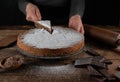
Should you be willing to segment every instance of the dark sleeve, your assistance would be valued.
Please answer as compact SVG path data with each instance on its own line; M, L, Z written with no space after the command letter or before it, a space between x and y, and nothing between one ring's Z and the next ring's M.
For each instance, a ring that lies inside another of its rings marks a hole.
M29 0L19 0L18 3L18 4L20 11L22 11L25 15L26 13L26 6L29 2Z
M71 6L70 13L70 17L74 15L78 14L82 17L84 13L85 5L85 0L71 0Z

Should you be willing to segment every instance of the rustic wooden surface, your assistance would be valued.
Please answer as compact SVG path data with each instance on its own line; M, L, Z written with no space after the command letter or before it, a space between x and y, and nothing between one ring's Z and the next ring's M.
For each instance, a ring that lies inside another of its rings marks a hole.
M13 71L0 72L0 82L35 82L97 82L97 81L90 77L88 71L88 70L81 68L75 68L73 64L74 60L81 58L86 56L86 53L82 52L81 54L68 58L57 60L59 59L53 60L43 60L41 59L38 63L26 64L22 66L18 69ZM95 40L86 39L86 47L94 49L96 51L107 58L108 59L109 59L114 63L111 65L109 65L109 73L112 74L116 73L117 72L116 69L119 64L120 66L120 49L119 47L115 49L105 45L105 44L94 41ZM11 25L10 27L6 26L4 29L4 26L0 28L0 39L8 35L11 35L18 34L26 30L35 27L27 26L14 26L13 29ZM1 60L6 57L19 54L21 55L21 54L18 50L16 44L12 45L7 47L9 48L6 48L0 49L0 60ZM116 27L110 27L110 29L114 28L114 31L120 31L120 28ZM107 29L109 29L108 27Z

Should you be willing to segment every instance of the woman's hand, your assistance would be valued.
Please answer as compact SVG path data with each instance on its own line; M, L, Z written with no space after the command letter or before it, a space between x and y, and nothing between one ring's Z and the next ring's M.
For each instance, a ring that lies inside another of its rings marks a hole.
M26 6L26 20L29 21L34 22L40 20L41 20L42 16L41 18L41 14L40 11L37 6L31 3L28 3Z
M72 28L81 33L84 34L84 29L82 21L80 15L76 15L72 16L69 20L69 27Z

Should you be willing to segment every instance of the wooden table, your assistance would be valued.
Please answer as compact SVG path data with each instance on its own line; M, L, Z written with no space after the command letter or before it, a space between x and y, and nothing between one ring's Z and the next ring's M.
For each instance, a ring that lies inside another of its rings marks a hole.
M91 78L88 73L88 70L81 68L75 68L73 64L73 61L82 57L85 57L86 55L86 53L82 52L81 54L67 58L58 60L57 59L53 60L42 60L41 58L40 62L31 64L26 64L22 66L18 69L13 71L1 72L0 73L0 82L97 82L97 81L93 79L95 78ZM86 38L86 42L85 46L86 46L93 49L108 59L109 59L114 63L111 65L109 65L109 73L112 74L116 73L117 72L116 69L119 64L120 66L120 48L117 50L109 47L93 40L87 39ZM0 29L0 39L8 35L11 35L18 34L24 31L35 27L29 26L1 26ZM6 57L14 55L21 54L17 49L16 44L13 45L3 49L0 49L0 60L1 60ZM120 31L120 28L116 27L111 27L106 29L114 29L114 31ZM103 27L107 27L109 26L105 26Z

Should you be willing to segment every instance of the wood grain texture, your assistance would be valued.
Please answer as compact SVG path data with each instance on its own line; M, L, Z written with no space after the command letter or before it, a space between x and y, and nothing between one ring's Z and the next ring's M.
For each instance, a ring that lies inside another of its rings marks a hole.
M6 47L13 43L17 41L17 36L19 35L9 35L5 37L0 40L0 47Z
M88 73L88 70L80 68L75 68L73 64L74 60L84 57L88 57L88 55L84 52L80 54L69 58L57 60L45 60L41 59L40 62L36 63L28 64L23 65L22 67L16 70L12 71L4 72L0 72L0 82L33 82L99 82L92 78L90 77ZM108 70L110 74L114 74L114 73L118 72L116 69L119 64L120 66L120 51L119 53L120 48L116 51L115 49L109 48L111 47L104 45L106 44L99 43L90 39L86 39L86 47L91 48L93 49L106 58L111 60L114 63L108 66L109 70ZM21 54L17 49L16 45L14 46L0 50L0 60L1 60L6 57L16 55L21 55ZM3 30L4 29L0 30L0 35L1 37L7 34L1 31L5 31ZM9 34L13 32L11 29L9 32Z

